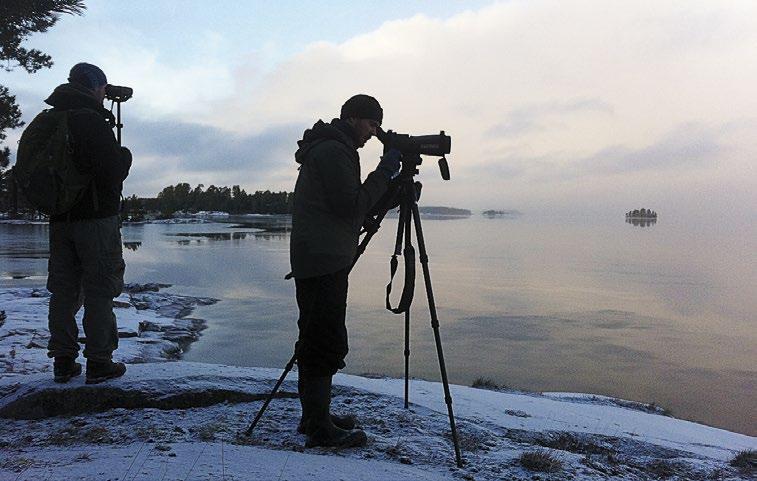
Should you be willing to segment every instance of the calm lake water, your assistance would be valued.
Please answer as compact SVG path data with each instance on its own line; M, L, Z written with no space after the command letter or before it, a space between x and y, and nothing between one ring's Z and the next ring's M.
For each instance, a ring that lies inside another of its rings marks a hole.
M523 218L487 218L475 216L465 219L423 221L447 367L451 383L468 384L482 376L499 384L531 391L591 392L662 405L681 417L757 436L757 248L755 227L728 228L712 223L687 224L664 220L646 228L625 223L624 219L579 221ZM208 320L209 327L186 355L187 360L250 366L283 367L291 355L297 315L293 281L283 280L288 270L288 218L245 218L245 223L128 225L123 228L128 282L170 282L173 292L220 298L221 303L198 309L193 315ZM396 221L388 218L351 276L348 315L350 346L346 372L403 375L404 317L384 310L384 291L389 275L388 260L393 249ZM45 283L47 251L47 226L0 225L0 285L36 285ZM411 376L438 380L439 370L420 268L411 323Z

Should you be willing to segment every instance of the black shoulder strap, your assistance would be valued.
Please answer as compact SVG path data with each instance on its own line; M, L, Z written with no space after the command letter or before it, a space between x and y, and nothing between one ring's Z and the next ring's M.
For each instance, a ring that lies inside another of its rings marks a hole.
M396 314L404 313L409 309L413 299L415 284L415 251L412 245L406 245L403 251L405 276L405 281L399 303L395 308L391 306L390 296L392 289L392 285L398 266L397 254L392 255L390 262L390 280L386 287L386 302L385 300L386 309Z
M99 211L99 200L97 192L97 187L95 175L92 175L90 186L92 194L92 201L93 209L95 212ZM78 107L80 108L70 109L65 111L67 118L67 122L70 122L72 115L76 113L84 113L91 112L100 115L98 111L89 107ZM73 156L77 146L77 140L71 135L70 124L69 126L69 133L68 148L71 149L71 153Z

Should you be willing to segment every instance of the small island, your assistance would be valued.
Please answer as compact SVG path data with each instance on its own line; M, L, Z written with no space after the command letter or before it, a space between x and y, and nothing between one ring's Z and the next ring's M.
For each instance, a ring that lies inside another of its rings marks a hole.
M634 219L632 218L641 219L657 219L657 213L651 210L646 209L642 207L641 209L637 209L626 213L625 216L628 219Z
M419 206L419 213L424 216L439 217L470 217L472 214L470 210L452 207L436 206Z
M521 216L522 212L512 209L506 210L487 210L482 212L482 215L489 218L501 217L508 218L513 218Z
M649 226L656 223L658 216L656 212L650 209L642 208L627 212L625 215L626 222L634 225L644 227Z

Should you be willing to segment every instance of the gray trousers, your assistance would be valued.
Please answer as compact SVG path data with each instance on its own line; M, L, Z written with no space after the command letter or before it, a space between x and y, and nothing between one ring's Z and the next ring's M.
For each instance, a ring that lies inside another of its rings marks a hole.
M106 218L50 223L48 276L47 289L51 292L48 321L50 336L48 347L48 357L78 357L78 331L75 316L79 309L84 306L83 326L86 338L86 344L83 355L88 359L95 361L110 361L112 353L118 346L118 336L116 320L113 310L113 299L123 291L124 264L118 215Z

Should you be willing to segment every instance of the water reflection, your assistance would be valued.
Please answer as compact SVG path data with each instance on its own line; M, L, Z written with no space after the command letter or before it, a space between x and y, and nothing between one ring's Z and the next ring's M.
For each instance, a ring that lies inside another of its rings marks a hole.
M754 314L757 310L754 263L743 262L754 253L755 226L724 231L722 225L687 223L673 217L653 229L624 228L614 219L587 225L521 218L500 222L479 216L452 222L423 222L449 375L453 383L468 384L478 377L531 390L562 390L601 393L665 405L677 414L744 432L757 433L757 420L744 411L753 399L757 379L755 351ZM289 218L277 218L236 218L225 224L166 224L124 225L124 241L140 243L137 250L125 249L128 281L171 283L176 292L224 299L219 304L199 309L194 315L207 320L209 327L187 355L187 360L281 368L289 358L296 335L297 313L293 283L282 278L289 270ZM350 277L349 327L350 341L349 373L378 372L403 375L403 321L384 310L385 287L389 272L387 264L396 240L396 221L386 221ZM47 252L47 226L17 228L0 224L0 281L10 285L44 285L46 259L14 258L12 253ZM412 317L412 375L438 379L438 362L420 273ZM10 281L9 277L22 274L43 277Z
M47 224L2 224L2 231L0 231L0 258L2 258L4 263L7 258L10 263L15 259L45 259L49 256L48 241L48 228Z
M218 241L237 241L249 239L287 239L290 231L289 228L280 227L269 231L247 232L183 232L167 234L171 236L195 238L196 243L200 243L201 240ZM186 239L182 239L177 241L181 245L188 245L190 242Z
M265 233L287 233L291 232L291 223L287 224L277 224L273 225L269 223L244 223L242 224L235 224L229 227L232 228L254 228L263 229ZM257 235L262 233L258 232Z
M249 233L245 232L221 233L212 232L194 233L173 233L168 235L180 237L203 238L210 240L216 241L233 240L237 240L246 239Z
M142 244L142 242L140 241L132 241L130 242L123 242L123 247L129 250L133 251L137 251Z
M443 221L462 220L469 219L471 215L459 215L441 214L424 212L420 212L420 218L424 220L435 221ZM390 219L399 219L399 210L392 210L386 213L385 218Z
M291 216L285 215L277 215L275 216L231 216L229 219L231 229L259 229L266 232L279 233L287 233L291 231Z
M482 212L483 216L490 219L494 218L498 218L515 219L523 215L523 213L517 210L487 210Z
M284 239L288 238L288 233L262 232L237 232L229 233L207 232L201 233L173 233L168 235L178 237L185 237L194 238L196 243L201 243L202 240L217 241L237 241L251 239ZM189 245L189 239L181 239L177 241L180 245Z
M656 218L635 218L627 217L625 221L630 224L640 227L647 227L656 224L657 220Z
M291 216L230 216L228 223L221 224L227 229L248 229L229 232L218 231L219 224L207 224L198 226L190 231L184 227L182 231L169 233L165 235L184 238L177 241L178 245L189 245L193 239L195 244L200 244L204 241L219 241L270 240L286 241L291 230Z

